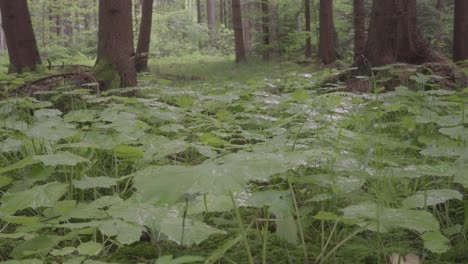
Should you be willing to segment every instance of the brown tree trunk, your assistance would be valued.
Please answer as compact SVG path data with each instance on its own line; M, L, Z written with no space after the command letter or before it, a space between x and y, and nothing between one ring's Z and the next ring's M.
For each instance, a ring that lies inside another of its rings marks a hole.
M224 24L225 18L225 2L224 0L220 0L219 5L219 19L220 23Z
M262 0L261 4L262 16L262 22L263 42L264 48L263 59L265 60L269 60L270 58L270 30L269 23L270 25L269 14L269 4L268 0Z
M468 60L468 0L455 0L455 10L454 33L454 42L453 53L454 61L459 61Z
M374 67L399 62L418 64L434 60L436 55L432 52L422 38L417 28L417 15L416 0L374 0L367 42L364 54L370 66ZM363 65L364 61L358 63Z
M35 36L31 21L28 5L26 0L0 0L0 8L2 19L2 24L4 31L8 49L10 63L9 72L11 73L15 72L20 73L26 70L35 70L37 65L42 63L38 50Z
M319 52L319 56L322 63L327 64L333 63L337 59L336 44L336 39L334 27L333 10L333 0L320 0L320 29Z
M366 43L365 17L365 0L354 0L353 4L354 12L354 58L356 62L357 58L363 55Z
M235 40L235 44L236 62L241 62L246 60L246 57L244 43L244 37L242 20L241 1L242 0L232 0L232 21L234 30Z
M202 0L196 0L197 14L197 23L201 24L202 22L202 14L201 3L200 1Z
M152 18L153 12L153 6L154 0L143 0L142 9L142 15L139 35L137 47L135 64L137 72L142 72L148 70L148 61L149 49L151 37Z
M311 0L305 0L305 11L304 9L305 15L305 28L307 35L306 39L305 54L306 58L312 58L312 40L311 35L312 37L311 22Z
M123 87L133 87L137 85L137 79L134 61L134 49L132 23L132 4L131 0L99 0L99 15L98 38L98 55L95 68L99 78L103 78L109 88L114 88L118 86ZM120 78L120 82L115 83L115 78L113 73L117 73Z
M444 12L445 3L444 0L437 0L436 3L436 12L437 12L435 29L434 36L434 42L433 46L439 50L441 50L442 35L443 27L443 22L442 15Z
M207 0L207 19L209 28L211 31L215 31L216 29L216 19L215 8L215 4L214 0Z

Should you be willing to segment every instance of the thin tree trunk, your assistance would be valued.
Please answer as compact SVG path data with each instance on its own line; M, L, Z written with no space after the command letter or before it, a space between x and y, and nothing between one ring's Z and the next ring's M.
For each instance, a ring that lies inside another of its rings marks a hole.
M306 58L312 58L312 42L311 35L312 37L311 22L311 0L305 0L305 11L304 9L305 15L305 28L307 35L306 39L305 54Z
M235 44L236 62L241 62L246 60L246 57L244 43L244 37L242 21L242 17L241 4L240 0L232 0L232 21L234 30L235 40Z
M269 4L268 0L262 0L261 4L262 16L262 21L263 41L264 48L263 59L265 60L269 60L270 58L270 30L269 23L270 25L269 12Z
M365 17L365 0L354 0L353 6L354 8L354 58L355 60L359 57L363 55L366 43Z
M2 20L2 23L8 48L10 64L9 73L20 73L27 70L35 70L37 65L42 64L38 50L35 36L31 21L28 5L26 0L0 0L0 8Z
M215 31L216 29L216 21L215 8L215 4L214 0L207 0L207 19L209 28L211 31Z
M99 0L99 16L98 39L98 55L95 68L100 77L108 77L108 79L104 79L108 88L114 88L118 86L123 87L132 87L137 85L137 78L134 60L134 51L132 21L132 4L131 0ZM116 72L120 78L120 82L116 83L113 74L108 73ZM109 75L112 75L109 79Z
M444 12L445 3L444 0L437 0L436 5L436 12L437 12L435 29L434 38L434 42L433 46L437 48L439 50L441 50L441 48L443 25L442 15Z
M153 10L153 6L154 0L143 0L142 9L142 15L139 35L136 54L136 62L135 64L137 72L142 72L148 70L148 61L149 49L151 37L152 20Z
M327 64L333 63L337 59L336 44L336 39L334 27L333 12L333 0L320 0L320 29L319 52L319 56L322 63Z
M454 42L453 53L454 61L459 61L468 60L468 0L455 0L455 10L454 33Z

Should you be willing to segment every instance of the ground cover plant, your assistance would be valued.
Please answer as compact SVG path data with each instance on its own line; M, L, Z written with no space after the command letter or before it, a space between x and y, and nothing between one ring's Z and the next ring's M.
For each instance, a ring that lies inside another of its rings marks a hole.
M416 253L425 258L425 263L462 263L467 257L465 252L467 227L465 189L468 185L467 164L467 90L451 91L428 85L435 76L421 76L390 92L357 94L341 91L341 85L319 84L333 73L329 70L309 72L304 68L283 66L281 75L262 76L239 82L218 82L194 81L177 83L148 74L143 75L144 83L138 88L110 90L98 96L86 90L66 89L39 94L35 97L7 97L0 102L1 125L1 234L0 256L9 263L249 263L386 263L392 254ZM159 65L160 69L185 69L180 66ZM202 79L210 79L209 72L201 74ZM275 72L274 68L262 68L267 72ZM255 69L266 66L250 65ZM136 92L138 96L124 96Z

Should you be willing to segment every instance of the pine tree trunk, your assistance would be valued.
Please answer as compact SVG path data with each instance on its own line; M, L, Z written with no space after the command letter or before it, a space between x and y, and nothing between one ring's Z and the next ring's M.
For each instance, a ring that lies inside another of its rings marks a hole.
M312 40L311 35L312 37L311 22L311 0L305 0L305 11L304 9L305 15L305 28L307 35L306 39L305 54L306 58L312 58Z
M207 17L208 24L210 31L215 31L216 29L216 21L215 8L215 4L214 0L207 0L207 13L208 19Z
M421 37L417 27L417 15L416 0L375 0L373 6L369 31L368 38L365 50L365 56L372 67L400 62L416 64L421 64L436 59L436 55L431 50ZM360 62L361 65L365 62Z
M363 55L366 43L366 39L365 18L365 0L354 0L353 6L354 8L354 56L355 60L359 57Z
M7 44L10 62L9 73L15 72L20 73L27 70L35 70L37 65L42 63L38 50L35 36L31 21L28 5L26 0L0 0L0 8L2 19L2 24L4 31Z
M455 10L454 33L454 42L453 53L454 61L459 61L468 60L468 0L455 0Z
M270 25L269 12L269 4L268 0L262 0L261 4L262 16L262 22L263 42L264 48L263 59L265 60L269 60L270 58L270 30L269 23Z
M136 54L136 60L135 64L137 72L142 72L148 70L148 61L149 49L151 37L152 20L153 10L153 6L154 0L143 0L142 9L142 15Z
M135 66L133 61L134 57L133 31L132 26L132 4L131 0L99 0L99 15L98 38L98 55L95 69L99 79L104 79L106 88L127 87L133 87L137 85L137 79ZM117 79L117 83L115 74L118 74Z
M333 10L333 0L320 0L320 29L319 52L319 56L322 63L327 64L333 63L337 59L336 44L336 39L334 27Z
M241 0L232 0L232 20L235 38L235 44L236 62L241 62L246 60L246 57L244 43L244 37L242 21Z

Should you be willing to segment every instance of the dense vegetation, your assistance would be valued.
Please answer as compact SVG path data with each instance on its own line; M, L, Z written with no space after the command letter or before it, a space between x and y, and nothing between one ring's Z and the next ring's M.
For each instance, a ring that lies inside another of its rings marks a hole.
M0 57L0 262L9 264L28 263L146 263L167 264L190 263L280 263L451 264L468 263L468 204L466 194L468 186L468 97L466 61L457 58L454 30L454 2L417 0L419 30L405 35L435 55L418 63L409 61L415 57L394 53L396 60L382 65L368 46L363 50L355 49L353 1L332 0L334 42L336 60L326 66L320 48L319 23L326 1L310 1L310 33L306 29L305 2L284 0L241 1L245 57L239 59L231 1L154 0L150 33L149 53L133 53L132 58L149 59L149 69L138 73L135 85L122 74L122 61L113 61L122 54L117 48L107 52L104 48L131 32L136 37L125 44L140 49L145 1L115 0L85 1L30 0L28 8L39 53L32 68L17 68L11 45ZM102 10L128 9L119 23L131 17L131 27L102 28L103 23L115 22ZM396 3L402 0L364 1L366 28L377 22L374 10L384 3ZM2 17L13 2L0 0ZM0 49L5 47L3 32L0 36ZM313 54L306 53L309 38ZM379 32L369 29L369 38ZM10 29L4 21L6 37Z

